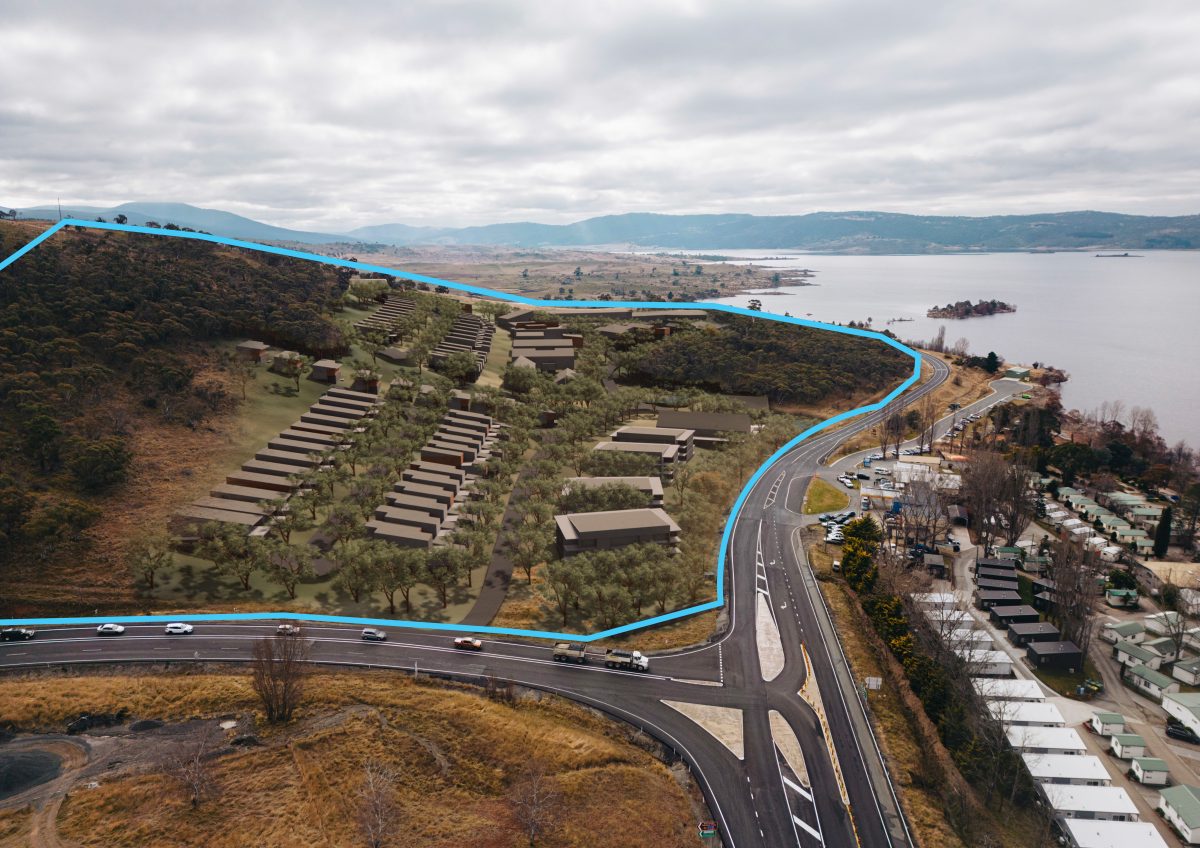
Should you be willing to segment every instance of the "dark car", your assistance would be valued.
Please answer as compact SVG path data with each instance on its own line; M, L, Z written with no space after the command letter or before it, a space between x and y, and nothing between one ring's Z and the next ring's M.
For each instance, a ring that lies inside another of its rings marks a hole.
M1190 728L1178 723L1172 722L1167 724L1166 729L1167 736L1194 744L1200 744L1200 736L1197 736Z
M0 641L20 641L32 639L35 635L35 630L27 628L11 627L0 630Z

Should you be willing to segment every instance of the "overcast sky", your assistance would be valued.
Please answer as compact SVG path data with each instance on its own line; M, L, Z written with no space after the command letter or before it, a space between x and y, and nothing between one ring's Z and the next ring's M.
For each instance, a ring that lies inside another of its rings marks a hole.
M456 225L521 220L557 223L622 211L795 213L855 209L952 214L985 214L1090 209L1152 214L1200 213L1200 2L1176 0L1138 4L1097 0L974 2L787 2L782 4L606 2L406 2L386 11L380 3L35 3L0 0L0 205L23 206L55 202L107 205L133 200L174 200L232 211L286 226L331 230L385 222Z

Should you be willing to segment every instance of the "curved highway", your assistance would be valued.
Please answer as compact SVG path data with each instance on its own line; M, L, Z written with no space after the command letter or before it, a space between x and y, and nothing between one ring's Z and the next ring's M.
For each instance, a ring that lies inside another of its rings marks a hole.
M709 844L731 846L905 846L913 844L858 692L798 536L805 519L787 506L790 483L833 472L825 463L841 443L939 386L950 374L942 360L927 356L928 378L886 409L852 419L838 429L809 438L776 461L756 483L737 514L727 556L730 623L724 635L708 646L653 658L646 674L553 662L550 647L485 638L482 653L454 650L446 634L398 630L384 643L362 641L357 627L304 624L313 662L513 682L562 695L640 727L671 748L691 766L718 825L721 839ZM274 632L274 622L200 623L190 636L167 636L161 624L128 624L124 636L98 637L93 625L42 627L32 641L0 643L0 667L14 669L89 663L248 661L255 640ZM741 711L743 757L664 700ZM791 728L803 754L803 774L797 774L772 736L771 713ZM782 665L777 651L763 663L757 638L763 616L769 614L780 636ZM1000 402L1024 387L1014 381L997 381L994 394L959 411L958 416ZM816 683L824 718L797 692ZM939 434L952 425L949 416L939 424ZM858 461L852 456L835 464L835 468Z

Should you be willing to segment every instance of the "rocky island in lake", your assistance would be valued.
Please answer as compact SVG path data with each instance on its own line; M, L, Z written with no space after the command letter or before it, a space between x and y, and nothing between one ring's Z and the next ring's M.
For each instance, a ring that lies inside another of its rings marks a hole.
M1015 305L993 299L991 300L981 300L973 304L970 300L962 301L942 307L934 307L927 311L927 317L945 319L960 319L1006 313L1012 313L1016 311Z

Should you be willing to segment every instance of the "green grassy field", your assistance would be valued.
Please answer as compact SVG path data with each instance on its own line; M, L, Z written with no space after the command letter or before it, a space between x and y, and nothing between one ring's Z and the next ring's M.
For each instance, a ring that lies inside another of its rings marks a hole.
M817 514L843 510L849 505L849 498L845 491L839 489L819 478L814 478L809 487L805 499L804 514Z

